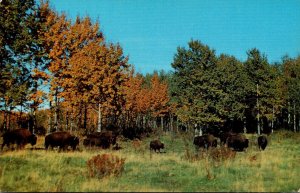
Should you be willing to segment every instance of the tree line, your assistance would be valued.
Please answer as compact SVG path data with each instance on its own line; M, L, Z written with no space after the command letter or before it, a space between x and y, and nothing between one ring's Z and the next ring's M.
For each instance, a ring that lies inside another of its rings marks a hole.
M284 56L280 62L272 64L268 62L267 56L255 48L247 51L247 61L241 61L234 57L224 54L216 55L215 50L197 40L191 40L188 44L188 48L178 47L172 63L173 71L167 73L163 71L150 73L145 75L135 72L133 65L129 64L128 57L124 56L122 48L118 43L108 43L101 30L99 22L94 22L87 16L83 18L77 16L74 22L63 13L59 13L51 8L48 1L41 1L37 3L33 0L2 0L0 4L0 45L0 108L1 112L0 121L1 132L19 127L27 127L34 132L49 132L61 130L76 131L84 133L106 129L112 129L124 132L144 133L158 131L176 131L183 130L202 133L233 129L240 132L265 132L278 128L283 128L298 131L300 126L300 102L299 98L300 56L293 58ZM41 109L44 104L49 108Z

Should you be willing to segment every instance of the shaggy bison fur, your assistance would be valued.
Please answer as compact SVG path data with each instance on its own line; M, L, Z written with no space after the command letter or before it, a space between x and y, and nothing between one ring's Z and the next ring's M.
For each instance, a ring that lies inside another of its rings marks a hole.
M262 150L260 149L264 150L266 147L268 143L267 138L264 136L259 136L257 140L259 149Z
M196 136L194 139L193 144L198 148L204 148L208 149L210 147L217 147L217 137L216 139L213 135L209 134L205 134L202 136Z
M150 142L150 151L153 150L156 152L157 149L159 153L160 151L160 149L164 149L164 143L163 143L159 140L154 140Z
M228 147L233 149L235 151L244 151L244 149L248 148L249 144L249 141L244 135L240 134L234 134L236 135L231 135L227 138L226 143Z
M104 149L110 148L111 145L115 145L116 143L117 135L115 134L111 131L106 131L102 132L97 132L87 135L88 136L84 139L83 144L86 147L90 147L95 146L100 147Z
M237 134L232 132L228 131L230 132L223 132L221 133L219 139L220 137L220 144L223 145L227 142L226 141L228 138L229 137L233 135L235 135Z
M3 134L3 143L1 148L3 151L3 148L6 144L8 148L10 145L11 144L17 144L17 148L21 148L20 149L24 148L26 144L30 143L33 147L36 143L37 139L38 138L27 129L15 129L17 130L7 131L7 132Z
M79 143L79 138L75 136L70 134L69 132L60 131L58 132L54 132L50 134L48 134L45 138L45 147L47 150L49 146L54 147L59 147L59 149L61 149L66 150L70 145L74 151L75 150Z

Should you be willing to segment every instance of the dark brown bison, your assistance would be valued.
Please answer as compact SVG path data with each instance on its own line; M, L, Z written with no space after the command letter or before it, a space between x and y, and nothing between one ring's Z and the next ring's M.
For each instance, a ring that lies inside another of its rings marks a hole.
M159 140L154 140L150 142L150 153L152 149L153 150L156 152L157 149L159 153L160 151L160 149L164 149L164 143L163 143Z
M34 134L33 134L27 129L16 129L18 130L7 131L7 132L3 134L3 143L1 148L3 151L3 148L6 144L8 148L10 145L11 144L17 144L17 148L21 149L25 147L25 145L29 143L33 146L36 144L37 138Z
M266 147L268 143L267 138L264 136L259 136L257 140L259 149L262 150L260 149L264 150Z
M227 139L226 141L227 147L232 148L233 148L234 151L244 151L244 149L248 148L249 144L249 141L244 135L240 134L236 134L234 135L230 135Z
M116 135L111 131L106 131L102 132L97 132L87 135L88 136L84 139L83 144L86 147L91 147L95 146L100 147L104 149L110 148L111 145L115 145L116 143L117 135Z
M72 135L68 132L62 131L58 131L60 132L54 132L50 134L48 134L45 138L45 147L47 150L49 146L54 147L59 147L60 151L61 149L66 150L70 145L74 151L75 150L79 143L79 138L73 135Z
M205 134L201 136L196 136L194 139L193 144L198 148L204 148L208 149L210 147L217 147L217 137L216 139L213 135L209 134Z
M223 132L221 133L219 139L220 137L220 145L224 145L225 144L228 137L234 135L235 135L237 134L230 131L228 132Z

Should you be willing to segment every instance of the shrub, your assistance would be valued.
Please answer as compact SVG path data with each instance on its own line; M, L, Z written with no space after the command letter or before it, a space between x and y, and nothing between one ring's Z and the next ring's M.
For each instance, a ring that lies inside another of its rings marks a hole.
M221 147L219 148L215 148L211 149L210 154L210 156L213 160L218 161L222 161L235 158L236 152L230 149L230 148L225 147Z
M133 148L134 146L135 151L139 150L141 148L141 144L142 144L140 140L136 139L135 138L132 142Z
M111 175L118 176L121 174L124 169L125 158L120 158L111 154L104 154L100 155L97 155L93 157L87 161L87 165L90 178L91 177L103 178L103 177Z

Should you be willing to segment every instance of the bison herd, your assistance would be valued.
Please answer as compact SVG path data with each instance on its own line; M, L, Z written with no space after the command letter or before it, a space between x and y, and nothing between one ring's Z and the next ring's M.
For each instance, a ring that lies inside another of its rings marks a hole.
M204 149L215 148L218 144L218 137L220 142L220 146L226 146L236 151L243 151L247 149L249 145L249 140L243 134L237 133L227 132L223 132L217 137L211 134L206 134L199 136L194 137L193 143L197 149L203 148ZM45 136L45 140L44 145L46 150L50 147L52 148L57 147L61 150L67 150L69 146L74 151L79 145L80 139L66 131L57 131L49 134ZM95 132L88 135L83 139L83 144L86 148L95 147L100 147L104 149L109 149L112 145L114 150L122 149L117 142L117 135L111 131L104 131L102 132ZM37 141L37 137L28 130L26 129L18 129L16 130L8 131L2 135L3 141L1 148L3 150L4 146L10 147L11 144L16 144L18 149L22 149L27 144L35 145ZM161 152L160 150L165 148L165 145L159 140L157 139L150 142L150 151ZM257 145L260 150L265 150L268 143L266 136L259 136L257 139Z
M235 151L243 151L247 149L249 145L249 139L246 138L244 134L239 133L228 132L224 132L219 135L220 140L220 145L223 145L234 150ZM217 147L217 138L210 134L205 134L201 136L195 136L193 144L198 148L204 148L208 149L210 147ZM264 150L266 147L268 143L266 136L260 135L257 139L257 144L260 150Z
M57 147L61 150L67 150L70 146L74 151L78 147L80 140L79 138L65 131L54 132L49 134L45 136L45 140L44 145L46 150L49 148L53 149L53 148ZM3 142L1 147L2 151L6 144L9 149L10 145L16 144L18 149L24 149L25 145L30 143L33 147L37 141L37 136L33 134L27 129L15 129L17 130L8 131L2 135ZM120 147L116 142L116 135L109 131L103 132L97 132L90 134L83 140L83 146L88 147L96 146L105 149L109 148L111 145L115 145L114 149L118 150Z

